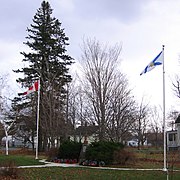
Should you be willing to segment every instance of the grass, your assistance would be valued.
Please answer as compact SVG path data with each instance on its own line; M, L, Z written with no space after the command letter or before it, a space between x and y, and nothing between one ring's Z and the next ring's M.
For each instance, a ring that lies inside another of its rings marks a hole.
M41 180L85 180L83 179L90 180L94 179L99 180L122 180L120 179L127 180L145 180L143 179L150 180L162 180L166 179L166 173L161 171L130 171L110 170L106 170L90 168L66 168L56 167L53 167L49 168L39 168L21 169L19 179L34 180L36 179ZM173 179L174 180L179 180L180 174L180 172L176 172L173 174L169 174L169 180Z
M128 151L131 151L135 153L137 159L135 164L134 165L135 167L142 168L162 168L164 164L163 160L164 158L163 150L159 149L151 149L153 148L139 150L130 148L132 149L128 149ZM180 152L178 151L168 151L167 154L167 162L169 169L173 169L180 170Z
M28 155L29 156L25 155L7 155L9 156L4 155L0 155L0 164L2 164L6 162L10 162L10 161L15 163L16 166L23 166L36 165L40 165L45 163L39 162L38 160L34 160L36 159L32 156Z
M132 179L142 180L146 179L147 180L160 180L167 179L165 172L156 170L152 171L146 171L124 170L126 171L120 170L107 170L91 168L84 167L78 168L68 167L70 168L54 167L45 167L41 168L32 168L18 169L18 178L16 179L22 180L26 179L27 180L37 180L35 179L42 180L47 180L45 179L52 180L57 179L67 180L71 179L74 180L78 179L79 180L89 179L106 180L121 180L119 179L128 180L134 180ZM132 164L128 164L124 166L113 166L116 167L141 168L148 169L152 168L159 169L163 169L163 154L161 151L157 151L143 150L139 151L131 149L135 153L137 160ZM23 153L16 152L7 156L3 154L0 155L0 164L10 161L14 162L16 166L21 166L38 165L43 164L36 160L35 161L35 156L31 154ZM169 168L169 180L173 179L174 180L179 180L180 172L172 172L171 169L180 169L180 165L179 161L180 159L179 152L169 152L167 157ZM0 179L5 179L8 177L1 177L0 175Z

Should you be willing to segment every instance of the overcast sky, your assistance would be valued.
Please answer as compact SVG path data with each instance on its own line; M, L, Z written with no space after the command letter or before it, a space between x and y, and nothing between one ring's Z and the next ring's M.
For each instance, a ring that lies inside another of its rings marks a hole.
M113 45L117 43L122 43L122 52L120 57L122 61L120 65L121 69L127 76L130 86L133 90L134 95L139 101L143 96L152 106L154 105L162 107L162 96L163 92L162 85L162 66L157 67L153 70L144 75L140 76L140 74L145 67L162 49L162 45L165 45L165 61L166 83L166 111L173 109L178 110L180 104L177 99L172 90L172 81L180 69L179 65L180 43L180 0L97 0L49 0L53 11L53 15L60 20L67 36L70 38L68 50L68 54L74 58L79 59L81 55L81 51L80 46L84 37L91 38L95 38L105 44ZM0 11L0 20L1 24L0 33L0 67L1 73L9 73L12 85L15 90L20 91L20 86L16 84L15 80L19 75L12 73L12 69L17 69L23 66L22 57L19 52L29 50L23 43L27 34L26 30L32 22L33 17L41 4L42 0L7 0L1 2Z

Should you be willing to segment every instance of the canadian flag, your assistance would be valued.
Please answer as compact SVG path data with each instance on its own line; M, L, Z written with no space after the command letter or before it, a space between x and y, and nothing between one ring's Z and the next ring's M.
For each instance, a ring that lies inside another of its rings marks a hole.
M30 87L29 88L26 92L22 93L18 93L18 95L27 95L33 92L38 91L39 87L39 81L37 81Z

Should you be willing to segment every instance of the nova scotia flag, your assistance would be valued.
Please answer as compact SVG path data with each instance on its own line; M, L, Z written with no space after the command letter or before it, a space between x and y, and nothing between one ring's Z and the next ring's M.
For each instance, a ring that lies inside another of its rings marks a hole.
M161 51L155 58L154 60L150 62L140 74L140 75L145 74L145 73L150 71L156 67L156 66L161 65L163 64L163 60L164 58L163 53L165 52Z

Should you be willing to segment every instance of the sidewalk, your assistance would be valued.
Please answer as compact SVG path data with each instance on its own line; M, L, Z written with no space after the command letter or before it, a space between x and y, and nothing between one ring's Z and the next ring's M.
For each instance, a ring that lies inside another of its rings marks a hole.
M39 160L39 162L42 162L46 164L42 165L38 165L24 166L20 166L17 168L34 168L38 167L36 168L43 167L82 167L78 164L72 164L60 163L48 162L44 159L45 160Z
M84 166L77 164L72 164L60 163L48 162L44 159L45 160L39 160L39 162L41 162L45 163L44 165L40 165L24 166L20 166L17 168L35 168L50 167L73 167L88 168L104 169L107 170L116 170L131 171L163 171L163 169L146 169L130 168L119 168L103 167L96 167L88 166ZM177 171L179 171L178 169Z
M148 169L132 168L119 168L103 167L98 167L86 166L82 166L78 164L72 164L60 163L48 162L44 159L38 161L41 162L45 163L44 165L40 165L26 166L20 166L17 168L36 168L51 167L73 167L88 168L101 169L112 170L127 171L162 171L164 170L159 168L157 169ZM180 170L175 170L173 171L179 172Z

